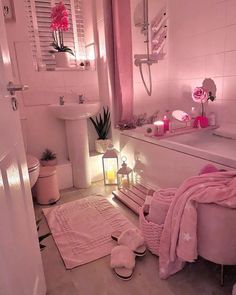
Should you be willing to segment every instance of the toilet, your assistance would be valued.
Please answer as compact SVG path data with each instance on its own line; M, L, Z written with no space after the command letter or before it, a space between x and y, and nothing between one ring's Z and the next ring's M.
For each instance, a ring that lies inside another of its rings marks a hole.
M40 167L40 163L38 159L35 157L31 155L27 154L26 157L28 169L30 183L31 189L34 186L39 176Z
M40 163L38 159L34 156L27 154L27 127L26 123L27 119L24 117L19 120L21 120L21 124L23 137L24 144L26 152L26 158L28 169L30 184L31 188L34 186L39 176L40 167Z
M60 198L60 192L59 192L57 176L56 171L56 166L48 166L44 167L40 166L40 161L34 156L27 154L27 127L26 123L27 119L25 118L21 118L21 122L24 144L26 152L26 157L29 176L30 184L31 188L33 188L32 193L36 200L38 204L43 205L51 205L56 203Z

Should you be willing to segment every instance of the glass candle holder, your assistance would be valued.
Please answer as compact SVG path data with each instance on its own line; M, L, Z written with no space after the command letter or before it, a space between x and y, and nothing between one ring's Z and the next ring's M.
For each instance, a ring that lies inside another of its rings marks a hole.
M156 121L154 122L155 128L155 136L163 136L164 134L164 122L162 121Z

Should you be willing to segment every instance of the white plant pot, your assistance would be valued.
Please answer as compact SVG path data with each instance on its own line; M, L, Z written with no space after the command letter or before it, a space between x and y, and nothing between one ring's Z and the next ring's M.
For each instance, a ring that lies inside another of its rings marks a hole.
M95 141L95 148L98 153L105 153L110 143L111 145L112 141L109 139L104 139L106 140L100 139L99 139Z
M56 166L57 164L57 159L53 159L51 160L40 160L41 165L44 166Z
M65 68L71 67L70 66L70 58L69 53L65 52L56 52L55 55L56 67Z

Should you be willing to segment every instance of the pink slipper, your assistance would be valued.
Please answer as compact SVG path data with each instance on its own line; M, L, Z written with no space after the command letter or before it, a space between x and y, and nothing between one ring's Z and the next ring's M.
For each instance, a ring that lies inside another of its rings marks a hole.
M123 246L117 246L111 250L111 267L115 272L118 277L123 280L129 280L132 278L133 272L135 265L135 256L133 252L126 246L121 245Z
M138 229L129 229L123 232L119 231L117 231L112 233L111 238L116 241L117 241L119 245L124 245L128 247L133 251L136 256L144 256L146 253L146 247L144 243L144 239L141 235Z

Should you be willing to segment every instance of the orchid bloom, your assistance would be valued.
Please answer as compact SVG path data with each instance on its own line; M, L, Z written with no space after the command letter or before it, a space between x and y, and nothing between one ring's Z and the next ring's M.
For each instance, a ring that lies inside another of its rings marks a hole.
M60 2L52 8L51 17L52 19L51 26L50 26L53 31L59 30L64 31L68 31L69 27L69 21L68 12L64 3L62 2Z
M67 52L73 55L74 55L72 49L67 46L64 45L63 32L64 31L68 31L69 29L69 15L65 5L62 1L56 5L52 8L51 15L51 19L52 19L50 27L52 30L53 41L52 46L59 52Z
M203 103L207 102L208 98L208 92L202 87L196 87L193 92L192 95L193 100L198 103Z

